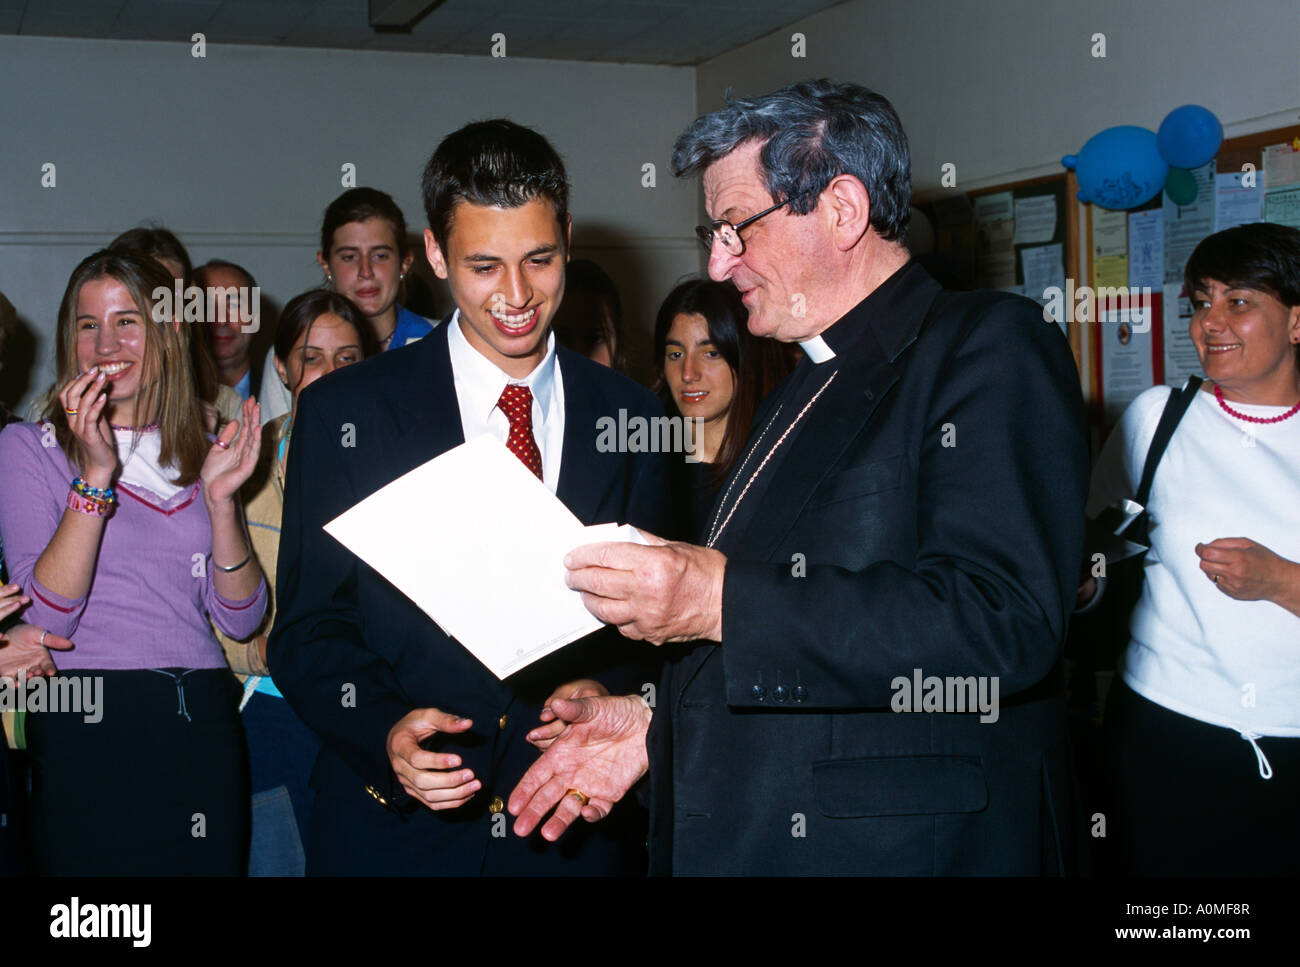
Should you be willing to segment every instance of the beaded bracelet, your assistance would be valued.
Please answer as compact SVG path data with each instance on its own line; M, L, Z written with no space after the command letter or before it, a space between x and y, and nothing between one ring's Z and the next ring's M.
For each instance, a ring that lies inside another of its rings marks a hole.
M83 496L74 491L70 490L68 495L67 506L71 510L93 516L102 517L108 517L114 502L93 497Z
M84 497L87 497L104 501L112 502L116 500L115 488L96 488L89 485L79 477L75 477L71 484L72 490Z

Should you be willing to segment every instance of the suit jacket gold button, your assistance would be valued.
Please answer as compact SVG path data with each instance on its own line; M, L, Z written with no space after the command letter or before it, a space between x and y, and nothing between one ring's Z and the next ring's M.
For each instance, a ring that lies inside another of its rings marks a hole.
M370 794L377 802L386 807L389 805L388 803L372 785L367 785L365 788L366 792Z
M488 807L489 812L493 814L501 813L504 809L505 804L500 796L494 796L491 801Z
M506 727L508 720L508 714L502 714L499 719L498 722L499 729L504 730Z

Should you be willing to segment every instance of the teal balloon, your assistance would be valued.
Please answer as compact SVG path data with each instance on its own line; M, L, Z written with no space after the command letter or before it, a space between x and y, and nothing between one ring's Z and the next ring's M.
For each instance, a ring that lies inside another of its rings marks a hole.
M1189 169L1200 167L1215 157L1223 140L1223 130L1220 122L1212 112L1200 105L1185 105L1171 111L1162 122L1157 133L1158 146L1162 157L1171 167Z
M1078 155L1067 155L1061 160L1065 167L1075 170L1080 186L1078 198L1113 210L1125 210L1137 207L1156 197L1164 186L1169 172L1169 167L1159 152L1155 132L1135 126L1117 126L1100 131L1086 142Z
M1195 177L1190 170L1179 168L1170 168L1164 187L1165 192L1171 201L1180 206L1190 205L1196 201L1198 194L1198 184Z

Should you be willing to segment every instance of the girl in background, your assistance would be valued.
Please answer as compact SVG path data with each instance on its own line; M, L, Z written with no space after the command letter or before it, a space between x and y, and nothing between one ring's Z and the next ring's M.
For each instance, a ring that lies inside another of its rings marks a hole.
M320 742L291 709L269 676L266 660L267 634L274 621L271 607L260 633L244 642L222 635L222 643L231 669L244 680L243 721L248 743L252 797L252 839L248 870L251 876L302 876L306 865L304 847L313 796L308 782ZM298 397L304 388L335 369L354 364L376 351L367 318L357 306L337 293L317 289L292 298L280 316L274 346L273 370L291 398L294 410L271 421L263 429L262 457L244 492L254 552L274 589L284 500L285 469Z
M321 247L316 256L329 289L346 297L364 314L373 339L381 352L418 340L432 330L433 323L398 304L403 281L415 257L408 245L405 219L400 209L388 194L372 188L353 188L336 198L326 209L321 230ZM273 368L273 349L263 369L261 393L264 399L264 416L268 421L290 411L293 401Z
M671 463L669 479L672 529L667 538L682 540L697 540L717 493L738 460L759 404L789 370L779 344L753 336L747 329L747 311L733 285L696 278L680 284L669 293L656 316L654 347L659 379L656 387L669 414L697 421L692 458Z

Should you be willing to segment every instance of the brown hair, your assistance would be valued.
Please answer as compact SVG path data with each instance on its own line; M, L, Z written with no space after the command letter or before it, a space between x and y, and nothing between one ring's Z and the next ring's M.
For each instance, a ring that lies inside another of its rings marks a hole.
M145 319L145 347L136 418L139 423L159 422L161 438L160 466L179 470L175 483L185 487L194 483L210 448L203 431L203 420L190 363L191 334L187 325L173 325L181 307L173 307L172 318L155 319L153 293L159 289L172 293L172 281L163 267L152 259L124 252L101 250L84 259L73 271L60 305L57 322L56 378L44 401L44 420L54 426L57 441L75 470L85 470L85 449L71 430L58 392L80 372L77 359L77 303L84 284L109 277L124 287Z
M379 349L372 330L361 310L345 296L332 291L315 289L300 294L291 299L280 314L275 336L274 353L282 364L287 363L297 342L310 337L311 328L320 316L331 313L338 316L353 327L357 335L363 360L378 353ZM297 390L297 385L288 388L291 393Z

